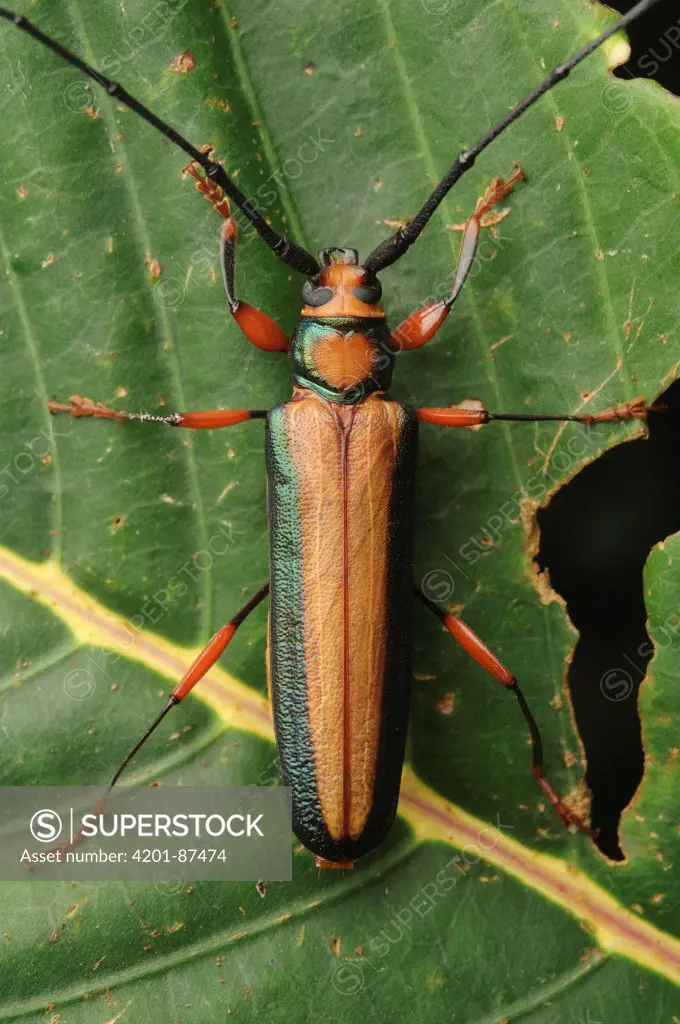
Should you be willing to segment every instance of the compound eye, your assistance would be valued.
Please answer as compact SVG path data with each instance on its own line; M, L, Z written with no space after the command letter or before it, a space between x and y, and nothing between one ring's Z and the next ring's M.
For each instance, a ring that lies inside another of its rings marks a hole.
M306 304L313 307L323 306L333 298L333 289L326 287L320 287L316 285L310 279L304 282L302 289L302 296Z
M353 288L354 296L360 301L365 304L371 305L379 302L382 295L382 290L381 285L377 280L371 283L357 286Z

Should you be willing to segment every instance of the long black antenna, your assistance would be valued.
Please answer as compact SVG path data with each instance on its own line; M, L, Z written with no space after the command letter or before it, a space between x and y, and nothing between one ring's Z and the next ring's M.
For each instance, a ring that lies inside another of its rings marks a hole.
M238 187L221 165L212 160L137 100L120 85L103 75L60 44L46 35L24 17L0 6L0 16L10 22L95 81L113 97L121 101L185 152L204 169L209 178L215 181L243 213L266 244L288 265L309 276L315 275L320 269L318 263L308 251L286 236L275 231Z
M461 152L446 175L436 187L412 221L379 244L364 263L365 268L376 274L400 258L419 236L434 212L453 186L473 165L477 157L483 150L542 96L569 74L571 70L613 35L638 18L655 5L660 0L641 0L628 13L563 64L558 65L547 78L473 146L469 150Z

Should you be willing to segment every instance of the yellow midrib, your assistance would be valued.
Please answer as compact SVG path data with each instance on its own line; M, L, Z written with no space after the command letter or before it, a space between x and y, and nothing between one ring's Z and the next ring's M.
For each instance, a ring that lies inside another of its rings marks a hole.
M621 955L676 982L680 982L680 941L640 919L584 874L559 858L527 849L522 844L452 804L424 785L407 765L402 782L399 812L420 839L445 842L461 850L470 845L484 849L484 859L527 885L580 921L606 953ZM8 550L0 546L0 578L49 608L70 630L80 643L115 651L176 681L196 657L199 650L181 647L151 632L138 630L76 586L55 562L33 563ZM227 723L267 739L274 740L268 701L217 666L210 671L195 692ZM492 843L481 842L481 835L492 835Z

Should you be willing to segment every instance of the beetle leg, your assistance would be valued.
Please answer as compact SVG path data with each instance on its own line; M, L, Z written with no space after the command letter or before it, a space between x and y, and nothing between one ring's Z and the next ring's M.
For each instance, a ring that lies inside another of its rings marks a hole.
M266 415L266 410L242 410L222 409L170 414L165 416L146 412L128 412L114 409L86 398L71 396L68 404L52 401L48 402L48 411L53 414L67 414L76 418L85 417L110 419L120 422L159 423L177 427L185 427L195 429L207 429L231 426L249 419L263 419Z
M505 215L492 213L493 207L510 193L515 183L525 176L517 163L512 175L505 181L498 177L494 178L484 196L479 199L474 213L461 227L463 234L452 290L447 298L431 304L413 312L399 325L392 335L392 343L396 350L414 350L426 344L436 333L442 325L459 294L472 266L476 252L481 227L494 226Z
M494 413L488 413L489 421L507 421L528 422L551 421L568 421L589 424L606 423L638 419L645 420L649 412L660 412L665 410L665 406L661 404L655 405L646 405L644 398L638 397L630 401L607 408L597 413L586 414L542 415Z
M526 722L530 733L532 748L532 759L531 770L545 796L559 815L566 827L574 826L594 839L594 832L581 818L566 805L557 790L545 776L543 765L543 744L537 724L520 689L515 676L502 663L466 623L428 598L420 588L416 587L416 594L429 610L437 616L460 646L490 675L509 690L514 693Z
M419 419L441 426L454 427L469 427L480 426L493 421L528 422L574 422L589 425L638 419L644 420L650 412L663 411L665 407L661 405L646 405L642 396L632 400L596 413L584 414L526 414L492 413L485 409L481 402L471 401L464 404L438 408L420 408L416 410Z
M180 703L190 691L207 673L226 649L238 627L247 617L269 594L269 584L267 583L255 593L252 597L227 624L217 631L173 690L166 704L150 725L141 738L127 754L114 774L109 789L114 786L127 765L173 707Z
M229 200L216 182L202 175L193 161L184 169L196 179L195 187L213 206L224 219L221 236L220 249L220 260L222 275L230 311L242 331L251 343L264 351L287 351L289 347L289 338L272 318L263 312L235 297L234 287L235 252L239 226L231 215Z

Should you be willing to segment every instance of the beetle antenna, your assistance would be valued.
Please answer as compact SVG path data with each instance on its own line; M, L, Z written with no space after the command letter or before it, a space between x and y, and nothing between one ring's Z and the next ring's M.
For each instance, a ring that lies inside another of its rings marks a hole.
M204 169L208 177L217 183L246 217L263 240L286 264L308 276L314 276L320 269L318 263L308 251L294 241L274 230L231 178L220 164L210 159L209 155L198 150L186 139L141 103L119 84L111 80L44 33L24 17L1 6L0 15L95 81L113 97L122 102L185 152Z
M611 37L653 7L660 0L640 0L627 14L589 43L567 61L557 66L549 76L493 127L471 148L460 153L446 175L435 188L420 210L407 226L401 228L378 245L364 262L365 269L376 273L398 260L417 239L434 212L456 182L473 166L476 159L496 138L542 96L563 79L590 54Z

